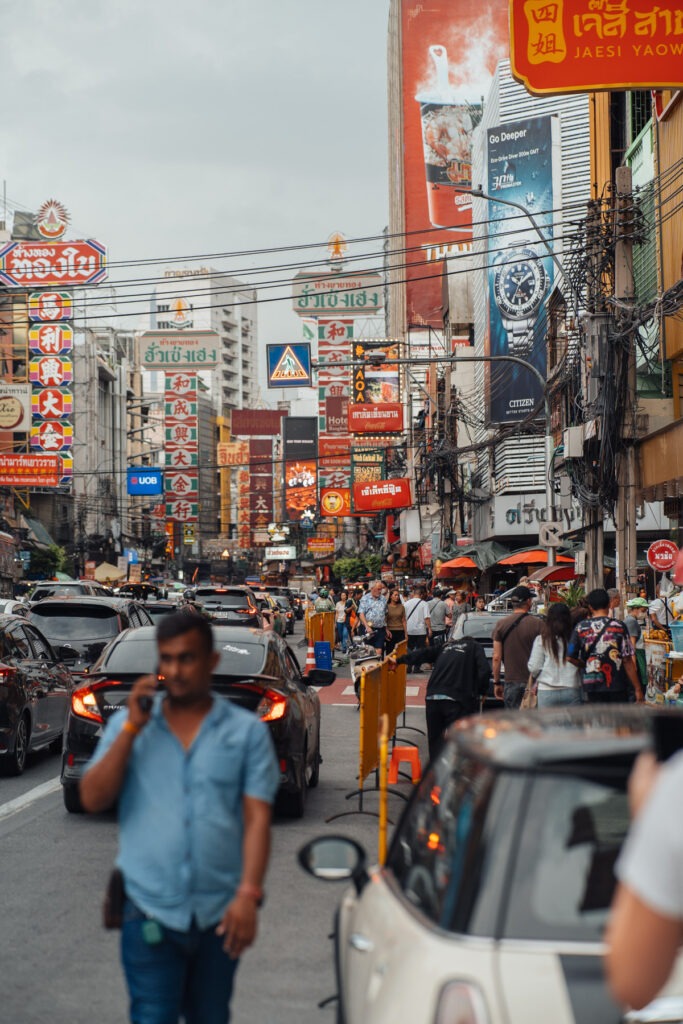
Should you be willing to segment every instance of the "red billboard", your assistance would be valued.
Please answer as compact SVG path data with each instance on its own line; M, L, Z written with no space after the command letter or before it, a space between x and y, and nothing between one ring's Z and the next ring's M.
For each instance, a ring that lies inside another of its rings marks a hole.
M442 262L445 256L461 254L472 244L472 206L466 190L471 189L471 136L481 117L481 96L485 96L498 60L509 57L507 0L433 0L428 4L417 4L412 0L401 0L401 77L402 81L404 210L406 235L407 321L409 327L442 327Z
M286 415L285 411L261 409L256 410L246 409L234 409L230 411L231 429L232 436L241 437L276 436L282 433L282 420Z
M323 516L334 517L345 517L351 515L351 505L350 488L346 487L329 487L320 489L320 513Z
M349 430L354 433L368 433L399 432L403 430L403 406L399 403L385 403L381 404L363 404L349 405L348 412L348 420Z
M19 487L55 487L59 485L62 472L62 464L58 455L0 454L0 486Z
M409 507L412 503L410 482L406 477L387 480L353 484L353 504L355 512L372 512L390 509Z
M311 460L303 459L285 462L285 502L286 518L292 521L299 522L304 512L317 512L317 463L315 459Z
M0 282L10 287L47 287L97 284L106 277L106 249L102 244L92 240L61 242L30 242L20 241L10 242L0 249Z

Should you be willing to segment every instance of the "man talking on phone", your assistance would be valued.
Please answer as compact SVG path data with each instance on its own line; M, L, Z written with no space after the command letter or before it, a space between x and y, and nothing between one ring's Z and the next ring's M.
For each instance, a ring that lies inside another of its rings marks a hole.
M116 863L123 875L126 895L121 940L122 961L130 998L130 1019L133 1024L176 1024L181 1017L188 1024L226 1024L230 1019L230 999L239 956L254 942L270 846L271 807L279 781L278 768L267 727L257 717L211 691L211 675L218 661L210 621L187 609L162 618L157 628L158 674L138 678L131 691L127 708L112 716L80 785L83 809L97 813L119 804L119 851Z

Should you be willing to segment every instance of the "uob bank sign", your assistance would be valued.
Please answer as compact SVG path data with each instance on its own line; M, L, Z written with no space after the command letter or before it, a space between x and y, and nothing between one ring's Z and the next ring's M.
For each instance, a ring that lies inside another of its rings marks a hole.
M129 467L127 471L127 493L130 495L159 495L163 493L164 487L164 477L163 470L158 468L142 467Z

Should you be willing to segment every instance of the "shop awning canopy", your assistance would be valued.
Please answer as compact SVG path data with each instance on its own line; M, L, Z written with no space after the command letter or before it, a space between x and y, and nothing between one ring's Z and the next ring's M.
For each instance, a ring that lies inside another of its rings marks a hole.
M574 578L575 572L573 564L563 564L559 565L545 566L533 572L529 577L530 582L551 583L568 582Z
M482 572L499 561L503 557L509 553L509 549L494 541L485 541L478 544L461 548L451 549L447 552L443 552L440 556L444 560L439 570L439 576L446 570L445 575L449 575L454 571L461 570L465 571L474 569Z
M442 563L440 571L457 569L470 570L475 570L479 568L477 564L470 556L461 556Z
M104 582L107 580L119 580L127 575L127 571L107 562L102 562L94 571L95 579L100 582Z
M528 565L547 565L548 561L548 550L541 548L527 548L512 553L500 559L497 564L501 566ZM557 554L556 559L557 563L573 564L573 559L567 556Z

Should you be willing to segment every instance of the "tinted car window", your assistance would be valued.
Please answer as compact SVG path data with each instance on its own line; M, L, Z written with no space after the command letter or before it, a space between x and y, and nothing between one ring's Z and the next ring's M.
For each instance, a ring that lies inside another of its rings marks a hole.
M604 763L596 777L540 777L533 780L514 879L510 887L510 900L505 926L505 936L524 939L561 939L581 941L599 941L603 932L615 886L614 865L629 826L629 815L625 786L631 762L615 769L610 779L608 763Z
M42 659L49 660L53 660L53 654L49 648L48 644L38 632L27 625L24 630L28 637L34 652L34 657Z
M117 613L112 609L107 607L82 606L77 604L65 606L34 608L32 614L42 632L50 639L69 640L79 640L102 639L116 636L119 630Z
M264 672L265 649L263 645L251 642L236 641L216 637L215 643L220 659L215 673L230 675L234 677L243 677Z
M198 604L205 603L215 603L228 607L241 608L246 607L248 603L246 595L242 593L225 593L199 589L196 593L195 598Z
M469 900L474 875L481 875L483 852L481 845L487 811L496 777L494 771L480 762L458 759L456 744L448 744L430 766L410 804L394 839L387 862L387 867L407 899L440 927L454 930L459 916L457 912L465 894Z
M147 673L153 671L157 664L158 656L156 639L152 636L147 640L140 640L128 638L111 646L101 663L96 666L97 671L118 672L123 674L130 673Z
M5 637L5 648L6 656L15 658L26 659L32 658L32 652L27 638L23 631L20 627L13 627L7 633Z
M31 595L30 601L35 602L50 597L65 597L82 595L90 592L90 589L84 584L78 584L62 585L56 583L53 585L44 585L36 588ZM100 591L96 591L93 593L100 593Z

